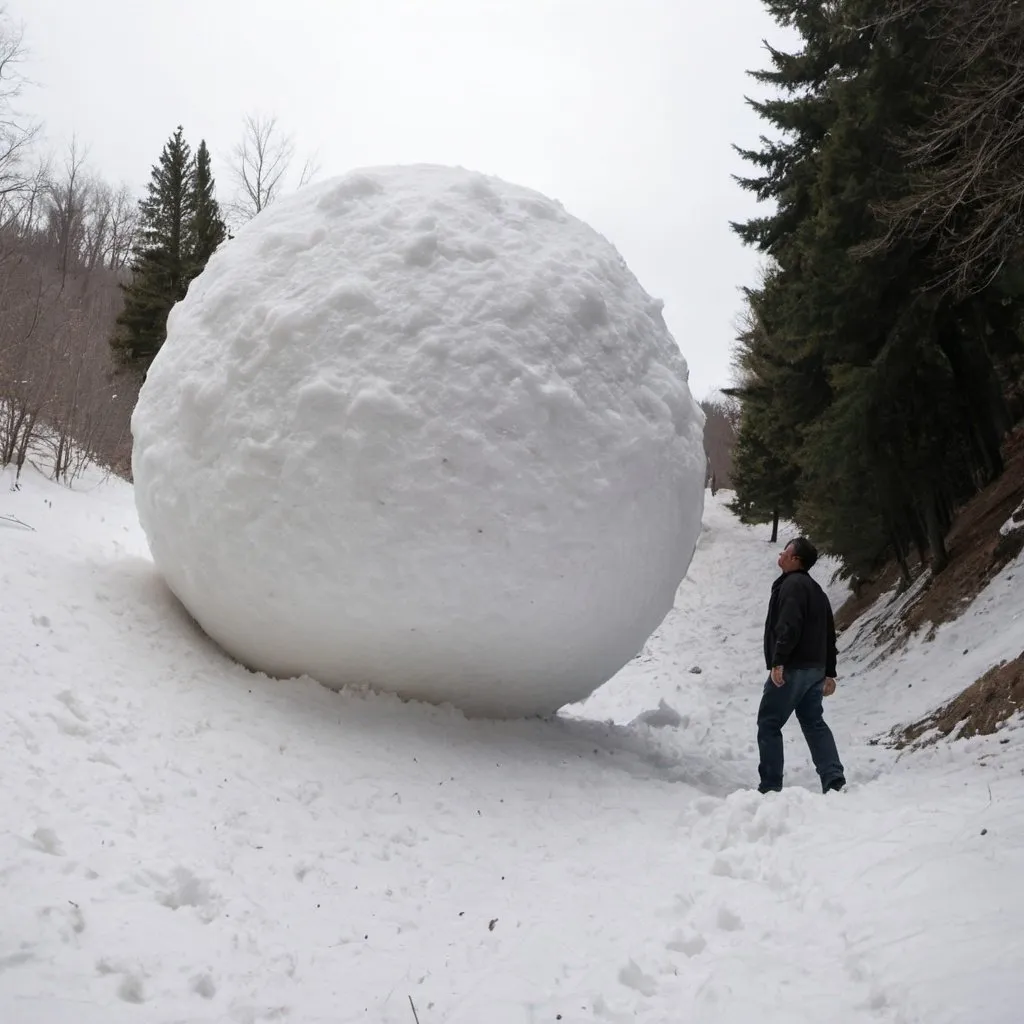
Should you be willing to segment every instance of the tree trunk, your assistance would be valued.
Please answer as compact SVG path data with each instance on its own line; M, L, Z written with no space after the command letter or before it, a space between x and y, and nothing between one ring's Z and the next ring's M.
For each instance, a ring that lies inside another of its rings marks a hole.
M928 495L925 501L925 521L931 558L931 568L934 575L940 573L947 567L949 560L944 541L944 534L942 529L935 495Z
M897 553L897 563L900 572L901 584L899 588L901 592L907 589L912 585L913 579L906 557L901 553Z
M899 587L900 593L912 584L912 577L907 559L907 550L898 531L892 527L890 519L890 533L889 538L897 565L900 571L901 583Z
M959 330L938 331L936 339L956 377L961 393L965 395L967 415L970 419L972 448L976 451L986 484L1000 475L1003 469L1001 443L1008 427L1008 413L993 361L985 342L986 325L980 310L975 309L972 323L974 336L969 339Z
M909 518L910 528L914 546L917 551L920 564L922 568L926 565L928 560L927 556L928 550L927 534L922 526L921 520L916 511L911 510Z
M777 509L773 510L772 531L770 542L774 544L778 541L779 511Z

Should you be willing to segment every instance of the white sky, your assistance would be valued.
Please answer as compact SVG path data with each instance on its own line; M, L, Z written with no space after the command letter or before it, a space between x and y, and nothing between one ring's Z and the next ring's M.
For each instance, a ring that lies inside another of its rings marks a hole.
M365 164L424 162L457 164L499 176L555 197L615 243L645 288L666 302L665 316L690 366L692 391L699 399L727 381L740 286L752 282L759 257L741 246L727 224L753 213L754 201L729 178L744 169L729 143L754 144L761 126L742 98L759 88L743 72L766 63L760 40L780 36L758 0L288 0L7 0L8 14L24 24L31 59L26 69L38 86L23 98L22 108L44 120L49 147L58 151L74 133L88 148L91 166L109 180L142 189L166 139L180 122L193 149L204 136L215 158L222 200L228 191L226 161L247 112L272 113L295 138L299 157L316 150L325 178Z

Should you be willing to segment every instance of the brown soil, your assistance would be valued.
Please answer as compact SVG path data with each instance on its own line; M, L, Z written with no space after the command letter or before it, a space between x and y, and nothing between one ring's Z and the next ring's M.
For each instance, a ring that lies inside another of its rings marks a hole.
M855 591L835 613L835 622L837 630L841 632L853 624L863 612L867 611L881 595L891 590L899 582L899 570L895 563L891 562L872 579L862 581ZM911 566L912 571L917 572L916 563Z
M949 564L939 575L921 577L922 566L910 564L916 582L913 597L896 615L881 615L871 627L871 633L880 650L876 660L882 660L905 643L907 639L925 627L930 640L939 624L955 619L975 599L988 582L1024 549L1024 529L1014 530L1004 536L999 529L1012 516L1016 522L1024 515L1024 424L1009 436L1004 445L1004 474L961 509L946 539ZM902 748L931 744L944 737L963 738L994 733L999 725L1024 709L1024 652L1015 659L995 666L950 702L912 725L896 729L882 741ZM846 629L881 596L893 590L899 581L898 568L892 563L870 581L865 581L836 613L836 628Z
M970 501L958 516L947 538L950 563L945 571L936 576L908 613L908 625L913 632L926 622L937 624L954 619L999 571L1024 549L1024 530L1015 530L1004 536L998 531L1024 500L1024 429L1019 429L1008 438L1004 452L1005 470L1001 477Z
M997 731L999 725L1024 709L1024 651L1016 659L996 665L950 702L920 721L895 732L892 738L896 746L928 745L954 733L956 738L966 738L977 735L989 735ZM918 740L927 733L933 733L918 744Z
M946 539L949 563L943 572L925 581L921 591L903 612L898 628L910 636L928 623L930 630L940 623L951 621L971 603L989 581L1024 549L1024 530L1015 530L1004 536L1000 534L1000 528L1024 501L1024 426L1019 426L1006 440L1003 451L1005 467L1002 475L961 509ZM836 626L841 630L850 626L878 597L892 588L898 580L898 570L891 564L874 579L862 585L858 594L850 597L836 613ZM889 622L887 632L895 632Z

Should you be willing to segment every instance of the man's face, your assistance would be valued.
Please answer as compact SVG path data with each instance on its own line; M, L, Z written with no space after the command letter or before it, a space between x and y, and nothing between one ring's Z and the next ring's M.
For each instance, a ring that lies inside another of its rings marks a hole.
M780 552L777 563L782 572L790 572L799 569L801 564L799 558L794 554L792 545L790 543Z

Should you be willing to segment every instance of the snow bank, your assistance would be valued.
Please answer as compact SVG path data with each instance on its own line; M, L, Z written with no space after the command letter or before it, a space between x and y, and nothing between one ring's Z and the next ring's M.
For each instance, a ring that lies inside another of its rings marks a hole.
M472 714L511 716L546 713L587 696L632 658L668 612L697 542L703 504L703 416L687 389L687 367L652 300L608 241L540 194L462 169L418 166L369 169L305 189L261 214L216 255L169 318L167 340L151 369L133 418L135 491L139 515L158 569L206 632L242 663L276 676L309 675L332 687L366 684L430 702L451 702Z
M1002 525L999 532L1003 536L1007 536L1014 531L1024 529L1024 502L1022 502Z

